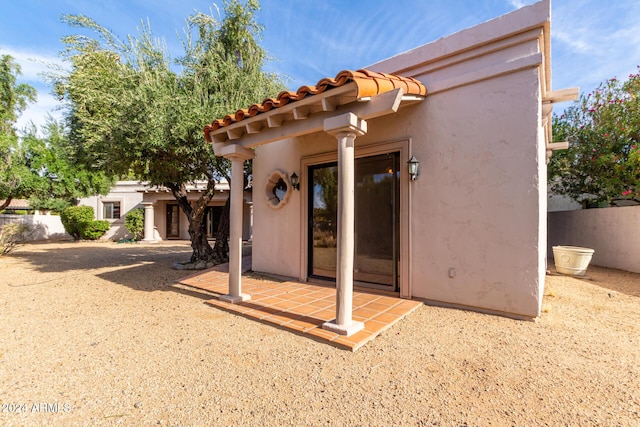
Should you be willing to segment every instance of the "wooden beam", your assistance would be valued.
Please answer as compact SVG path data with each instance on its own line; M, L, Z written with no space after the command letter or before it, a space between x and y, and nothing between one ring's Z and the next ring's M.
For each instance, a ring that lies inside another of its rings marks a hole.
M258 121L254 121L246 124L246 133L249 134L255 134L260 132L263 127L264 122Z
M321 103L322 111L334 111L337 107L339 102L337 98L322 98Z
M267 116L267 126L270 128L276 128L281 126L284 121L284 115L280 115L276 116L277 115Z
M229 141L230 140L234 140L239 139L243 136L244 132L244 127L233 127L235 128L231 128L227 129L227 133Z
M306 106L301 106L303 107L298 107L293 109L293 116L294 120L299 120L306 119L309 115L311 110L310 107Z
M551 91L546 94L547 95L543 100L543 102L549 102L554 103L572 101L577 100L579 95L579 87L572 87L574 88L569 88Z

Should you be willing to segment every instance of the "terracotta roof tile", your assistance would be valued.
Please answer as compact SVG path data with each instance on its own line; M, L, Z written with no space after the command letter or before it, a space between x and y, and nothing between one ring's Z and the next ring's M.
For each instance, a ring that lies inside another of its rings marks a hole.
M363 68L357 71L345 70L337 74L335 78L323 78L314 86L301 86L296 92L290 91L284 91L279 93L276 98L266 98L259 104L253 104L249 108L237 110L234 114L227 115L220 119L215 120L204 128L205 136L210 132L221 128L268 111L282 107L292 102L298 101L308 97L320 94L335 87L339 87L352 82L356 83L358 98L373 96L402 87L404 93L409 95L426 96L427 92L426 87L419 81L413 78L374 72Z
M12 199L8 206L4 209L28 209L30 208L29 201L25 199ZM6 200L0 200L0 205L2 205L5 201Z

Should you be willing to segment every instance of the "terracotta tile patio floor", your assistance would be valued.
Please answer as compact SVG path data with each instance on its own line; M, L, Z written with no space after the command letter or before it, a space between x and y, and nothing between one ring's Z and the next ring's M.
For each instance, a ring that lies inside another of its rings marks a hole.
M335 288L313 284L278 280L245 273L242 278L242 292L251 295L251 300L235 304L228 303L215 298L204 302L210 305L250 318L265 322L344 349L355 351L420 306L420 302L368 291L354 290L353 297L353 320L364 322L364 330L347 337L322 329L322 323L335 319ZM228 293L228 274L223 266L194 274L178 281L182 285L205 290L214 294L223 295ZM247 269L245 264L243 270Z

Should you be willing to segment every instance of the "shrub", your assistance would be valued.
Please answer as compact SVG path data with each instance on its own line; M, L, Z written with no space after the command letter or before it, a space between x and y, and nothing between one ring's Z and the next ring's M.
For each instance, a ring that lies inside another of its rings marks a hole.
M584 208L615 206L621 201L640 203L640 131L640 66L637 73L631 74L623 81L614 77L601 83L595 91L583 95L560 116L553 116L553 134L557 141L568 140L569 149L554 153L549 162L548 173L549 189L557 194L566 195L581 203Z
M21 223L8 223L1 227L0 228L0 255L5 255L12 251L25 242L34 233L29 226Z
M92 220L91 222L86 224L81 231L81 238L84 240L96 240L103 236L108 229L109 231L110 225L109 220Z
M72 236L74 240L95 240L99 238L109 229L110 225L109 221L105 220L94 221L94 211L92 207L88 206L72 206L63 210L60 216L62 224L67 232Z
M72 206L63 210L61 214L61 221L67 233L71 235L75 241L81 239L81 232L84 227L93 220L94 216L93 208L86 206Z
M140 208L136 208L127 213L125 221L125 226L128 232L133 233L133 240L139 240L142 238L144 231L144 209Z

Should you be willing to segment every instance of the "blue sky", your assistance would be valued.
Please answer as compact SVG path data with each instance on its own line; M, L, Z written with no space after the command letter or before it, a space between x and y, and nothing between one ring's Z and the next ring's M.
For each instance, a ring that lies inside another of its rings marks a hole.
M357 69L496 17L536 1L529 0L262 0L258 20L264 27L262 45L274 59L268 68L286 76L289 88L293 90L304 84L314 84L321 78L335 75L343 69ZM216 3L222 10L222 1L198 0L101 0L17 0L3 3L0 19L0 54L10 54L21 64L23 74L19 80L33 85L38 91L38 102L23 114L19 127L31 120L38 125L42 124L47 113L59 116L55 110L57 103L39 74L47 68L45 64L60 62L61 37L77 32L60 21L60 14L85 14L123 38L130 34L135 35L142 19L148 19L155 35L164 38L169 49L178 57L181 53L178 36L187 17L195 10L216 13ZM582 92L589 92L602 81L615 76L624 80L640 63L640 0L619 0L612 2L597 0L552 0L552 87L556 89L579 86Z

